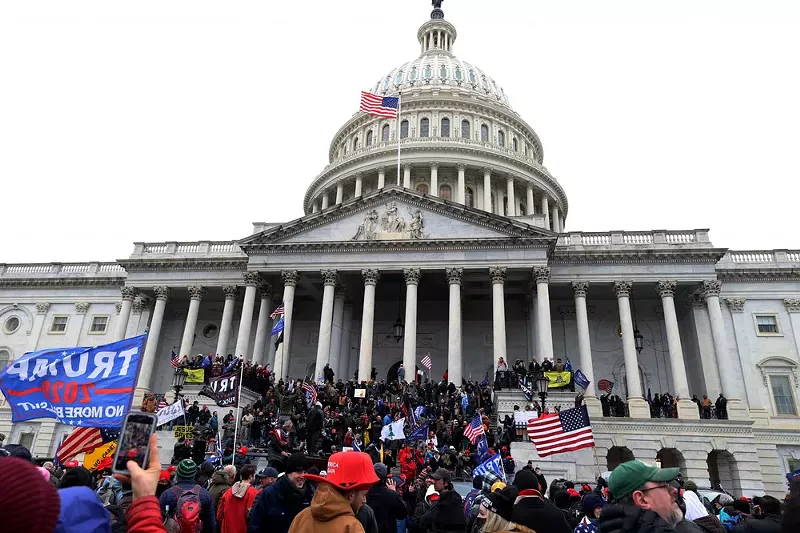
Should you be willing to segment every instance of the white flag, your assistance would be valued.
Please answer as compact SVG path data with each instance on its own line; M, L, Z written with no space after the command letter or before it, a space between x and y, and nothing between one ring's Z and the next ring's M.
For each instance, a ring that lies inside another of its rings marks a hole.
M404 417L399 420L383 427L381 431L381 440L398 440L405 439L405 436L403 428L405 421Z
M157 411L158 420L157 425L160 426L184 415L184 409L181 401L178 401Z

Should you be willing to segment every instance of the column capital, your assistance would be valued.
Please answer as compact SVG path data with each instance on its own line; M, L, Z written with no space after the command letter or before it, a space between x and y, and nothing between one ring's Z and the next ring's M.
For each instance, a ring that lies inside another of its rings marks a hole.
M437 170L439 166L439 162L431 162L430 165L431 170Z
M365 285L376 285L379 279L380 275L379 270L375 269L362 269L362 275Z
M135 298L136 294L136 289L132 287L126 286L122 286L120 290L123 300L127 300L131 301Z
M201 300L204 295L206 291L204 287L199 285L197 286L191 286L187 287L191 300Z
M225 300L232 299L230 300L236 299L238 292L238 286L234 285L226 285L222 287L224 294Z
M402 165L402 169L405 171L410 171L412 167L413 166L409 163L406 163Z
M507 267L490 267L489 270L490 279L492 284L504 284L506 280L507 276Z
M697 308L706 308L706 303L700 294L696 293L692 293L687 297L686 301L686 305L690 307Z
M702 296L705 300L709 297L716 296L718 297L721 291L721 282L718 280L707 280L703 282L701 292Z
M465 171L466 167L466 164L464 163L459 163L455 166L457 166L457 170L461 172Z
M727 305L732 313L742 313L744 310L745 298L725 298L724 300Z
M674 297L675 290L677 285L677 281L664 280L666 281L658 281L656 285L656 291L661 298L668 297Z
M418 268L408 268L403 270L404 277L406 285L418 285L420 281L421 277L421 270Z
M299 278L298 272L294 270L288 271L282 271L281 276L285 287L286 286L292 286L292 287L296 286Z
M149 308L150 304L150 299L143 296L138 296L134 301L132 307L132 312L135 314L141 314L145 309Z
M445 271L448 285L461 285L463 278L463 268L446 268Z
M89 308L89 302L75 302L74 306L76 313L81 314L86 314Z
M517 176L511 173L507 173L506 175L506 179L509 181L511 181L515 180Z
M117 302L113 305L115 305L115 310L117 315L121 314L122 304L121 302Z
M166 301L169 299L170 293L170 288L166 286L155 286L154 291L156 295L156 299Z
M35 304L37 314L45 314L47 313L49 309L51 304L48 302L39 302Z
M322 270L321 274L323 281L324 286L335 286L338 282L338 274L336 270Z
M786 298L783 300L787 313L800 313L800 298Z
M346 287L340 284L337 284L335 288L334 297L334 298L338 298L342 299L346 298L347 294Z
M617 298L626 297L630 297L632 289L632 281L615 281L614 284L614 292Z
M268 299L272 298L273 287L270 283L266 282L262 282L260 288L260 299Z
M259 286L261 280L261 276L259 272L252 271L248 271L243 273L243 279L246 286Z
M583 281L576 281L571 283L572 289L573 289L574 297L578 298L579 297L586 298L589 286L589 282Z
M486 166L482 168L484 175L491 174L493 169L490 167Z
M382 165L378 167L377 168L378 172L381 173L385 173L386 167Z
M549 283L550 278L551 274L551 270L550 267L535 267L533 270L533 276L537 284L540 283Z

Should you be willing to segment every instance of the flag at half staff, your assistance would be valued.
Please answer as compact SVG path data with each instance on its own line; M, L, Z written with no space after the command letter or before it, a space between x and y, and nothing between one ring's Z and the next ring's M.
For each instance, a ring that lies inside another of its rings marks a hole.
M365 112L372 116L376 116L386 118L397 118L399 103L399 97L384 97L367 92L361 91L361 99L360 110Z

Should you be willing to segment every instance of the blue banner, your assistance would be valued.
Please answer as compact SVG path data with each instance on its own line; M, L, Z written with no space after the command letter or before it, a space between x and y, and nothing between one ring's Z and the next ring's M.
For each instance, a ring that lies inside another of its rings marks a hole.
M489 471L493 472L503 480L506 479L502 464L502 460L501 455L497 454L487 459L480 464L473 470L472 475L473 479L478 475L485 475Z
M146 336L142 335L94 348L86 347L48 349L26 354L7 366L0 374L0 388L7 399L12 410L12 422L19 422L38 418L54 418L63 424L77 426L100 427L120 427L132 401Z
M428 436L428 424L423 424L412 431L406 438L406 442L425 441Z
M579 369L574 372L574 382L579 386L585 390L589 387L590 381L580 369Z
M476 442L476 455L478 463L482 463L490 454L487 441L485 434L480 436L479 436Z

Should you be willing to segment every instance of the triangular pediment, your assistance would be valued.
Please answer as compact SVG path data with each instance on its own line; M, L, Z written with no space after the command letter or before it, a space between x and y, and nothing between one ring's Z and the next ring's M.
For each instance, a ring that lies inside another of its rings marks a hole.
M394 186L391 186L367 195L287 223L273 227L242 240L240 244L246 249L249 245L282 245L324 243L384 243L388 241L431 243L438 241L489 241L517 239L550 241L555 242L557 234L535 226L437 198L424 195Z

